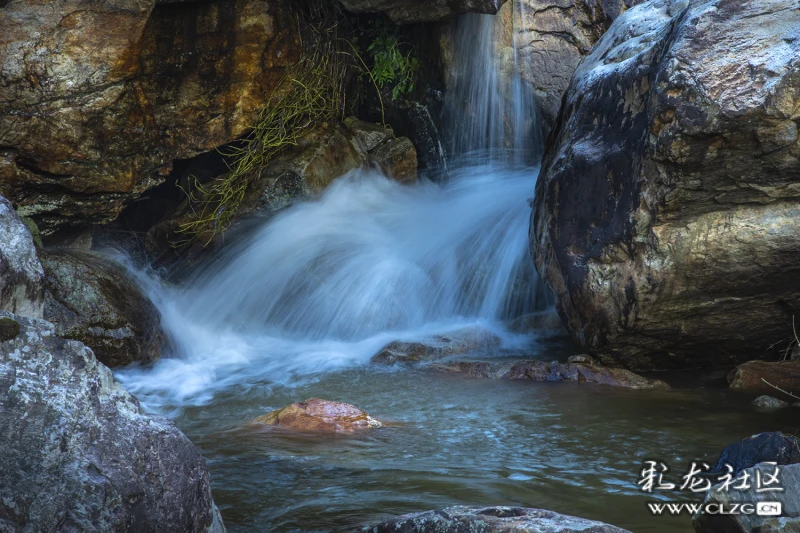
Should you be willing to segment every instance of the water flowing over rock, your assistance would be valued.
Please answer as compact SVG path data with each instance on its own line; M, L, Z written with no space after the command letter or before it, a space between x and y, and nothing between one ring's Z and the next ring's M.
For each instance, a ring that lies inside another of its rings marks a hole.
M18 314L41 319L44 307L44 273L38 257L31 233L17 215L9 201L0 196L0 309Z
M95 253L66 250L42 250L40 256L46 275L47 292L43 318L55 324L57 334L62 337L79 341L89 346L100 361L109 367L122 366L134 362L151 362L159 359L166 336L161 327L160 313L124 267Z
M346 9L354 13L371 13L384 12L395 22L399 24L426 22L434 21L464 13L476 13L495 14L507 0L390 0L340 0Z
M632 8L619 17L578 68L570 84L556 128L550 138L536 192L530 244L539 272L556 294L558 308L574 337L586 350L631 369L659 369L730 364L757 357L785 336L793 315L800 307L800 239L798 111L800 107L800 12L798 0L653 0Z
M317 398L312 398L302 402L298 402L255 419L250 423L273 426L303 432L319 432L350 433L382 427L382 423L355 406L349 404L324 400Z
M761 502L774 502L780 504L781 512L774 516L764 515L760 513L730 515L702 513L694 516L692 522L697 533L782 533L796 531L800 528L800 463L786 466L779 466L778 483L770 488L781 487L783 491L760 491L756 481L752 481L747 489L729 488L723 491L720 485L713 486L707 493L703 504L720 504L730 509L734 503L747 503L754 506ZM750 480L768 479L775 474L776 466L761 463L745 470Z
M538 360L509 362L484 362L468 361L434 365L433 369L447 373L458 374L473 378L493 379L526 380L541 382L562 382L591 383L633 389L670 390L670 386L661 380L649 379L624 369L603 367L595 363L585 356L575 356L566 363L548 362Z
M21 0L3 3L0 13L0 79L0 107L0 192L12 201L22 215L33 217L45 236L63 227L101 223L114 219L126 204L169 174L173 160L211 150L242 135L257 116L264 101L288 68L296 62L300 47L296 23L284 2L264 2L260 0L218 0L157 5L155 0L71 0L56 2Z
M516 507L476 507L454 506L438 510L400 516L374 526L366 527L361 531L372 533L439 533L452 532L501 533L626 533L627 530L599 522L556 513L548 510Z
M392 342L382 349L379 353L372 357L371 362L388 365L393 365L397 363L413 363L434 361L456 355L462 355L475 352L483 354L497 350L501 343L501 339L490 332L479 328L466 328L449 334L435 335L427 342L408 342L396 341Z
M0 312L0 316L13 319L23 326L18 338L0 343L0 433L4 447L0 460L0 528L4 531L179 531L224 533L225 529L211 496L208 470L200 452L168 419L144 414L137 400L117 383L109 370L96 360L90 349L78 342L57 338L52 323Z

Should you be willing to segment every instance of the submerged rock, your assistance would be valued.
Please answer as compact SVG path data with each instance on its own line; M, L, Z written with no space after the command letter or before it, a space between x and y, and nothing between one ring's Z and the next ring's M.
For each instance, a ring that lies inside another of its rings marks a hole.
M457 532L496 533L628 533L626 530L607 524L557 513L541 509L514 507L478 507L454 506L438 510L405 515L394 518L373 526L366 527L361 530L366 533L434 533Z
M781 465L800 463L800 439L792 435L787 435L780 432L764 432L749 437L726 447L722 452L712 471L716 473L727 473L726 465L730 465L734 475L738 475L742 470L763 462L774 462Z
M611 363L642 370L717 366L742 362L762 353L785 336L792 310L800 307L800 203L800 146L797 123L800 40L800 11L795 0L652 0L626 10L611 26L575 71L547 149L535 193L530 245L539 273L556 294L557 306L574 338L583 348Z
M322 432L349 433L382 427L383 423L371 417L367 413L352 405L344 403L329 401L317 398L312 398L302 402L295 403L252 420L250 424L263 424L301 432Z
M42 318L44 303L44 273L37 254L32 235L24 223L17 214L8 200L0 196L0 309L25 316L36 318Z
M0 343L0 430L3 452L0 457L0 527L2 531L176 531L222 533L224 527L211 495L208 468L198 449L167 419L145 414L136 399L116 382L110 371L96 360L90 349L78 342L58 338L51 323L0 312L0 316L13 319L22 325L22 331L16 339Z
M698 514L693 517L692 523L697 533L786 533L800 531L800 464L794 464L778 467L763 463L744 470L742 476L747 475L750 481L748 489L737 489L732 486L723 489L721 485L713 486L706 494L704 504L720 504L730 509L736 504L748 503L754 507L760 502L775 502L781 507L780 511L771 516L762 511L749 514L742 513L734 515L726 514ZM778 472L778 483L767 487L761 487L756 480L769 480L776 472L776 467ZM777 511L776 505L768 505L766 510ZM762 488L777 488L783 488L779 491L773 490L762 491Z
M470 353L484 353L496 350L500 345L501 339L489 331L479 328L466 328L446 334L434 336L424 342L412 342L394 341L385 347L371 359L372 363L391 365L399 363L413 363L434 361L456 355L462 355Z
M766 409L778 409L788 407L789 403L767 395L762 395L755 399L752 403L754 406Z
M763 394L778 394L777 390L763 381L790 393L800 397L800 361L790 361L771 362L761 361L751 361L743 364L734 369L729 376L729 385L731 389Z
M455 362L431 366L435 370L452 374L459 374L473 378L524 380L543 382L565 382L590 383L635 389L669 390L670 386L661 380L649 379L624 369L603 367L586 356L578 356L578 359L573 358L567 363L548 362L535 360L511 362Z
M434 21L453 16L466 13L474 13L495 14L498 10L507 0L340 0L343 6L352 13L373 13L384 12L396 23L400 24L426 22Z
M47 293L44 315L45 319L55 324L57 334L62 337L80 341L91 348L98 360L110 367L120 366L135 362L152 362L159 358L166 335L162 329L160 313L146 294L141 290L123 267L108 259L93 253L70 250L43 250L40 255L46 273Z

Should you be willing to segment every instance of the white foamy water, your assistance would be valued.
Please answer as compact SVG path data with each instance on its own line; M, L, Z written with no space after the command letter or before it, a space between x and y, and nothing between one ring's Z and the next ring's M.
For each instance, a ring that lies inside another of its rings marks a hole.
M121 381L149 406L204 404L222 389L268 383L300 383L324 372L364 363L391 340L413 340L478 324L499 333L507 343L521 342L519 337L504 333L501 322L542 307L537 298L537 282L527 247L528 200L536 177L536 169L501 171L487 167L473 167L457 172L449 184L442 186L428 182L406 187L371 170L357 171L336 180L319 200L296 205L270 220L258 231L225 251L225 260L208 265L181 288L166 290L151 282L151 292L163 316L164 326L174 339L173 353L150 368L133 367L116 372Z

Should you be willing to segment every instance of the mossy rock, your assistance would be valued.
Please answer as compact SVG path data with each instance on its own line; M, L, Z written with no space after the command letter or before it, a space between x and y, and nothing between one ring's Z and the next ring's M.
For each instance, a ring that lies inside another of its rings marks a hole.
M19 334L21 329L20 324L16 321L10 318L4 317L0 317L0 342L3 342L15 339Z

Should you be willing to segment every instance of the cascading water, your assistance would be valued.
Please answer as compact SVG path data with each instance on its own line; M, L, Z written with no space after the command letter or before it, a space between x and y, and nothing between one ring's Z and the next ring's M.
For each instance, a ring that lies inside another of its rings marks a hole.
M391 340L414 340L479 322L511 343L516 337L504 333L501 322L541 308L546 304L527 250L528 202L538 170L522 164L536 155L534 101L517 74L503 75L494 64L499 18L474 15L460 20L456 42L460 52L455 67L461 73L449 104L450 116L464 116L450 126L463 134L455 140L450 182L442 186L425 182L405 187L369 169L340 177L319 200L299 204L274 217L252 236L225 250L225 259L202 268L182 289L153 291L175 345L175 354L148 369L132 368L117 372L121 380L149 406L207 403L217 391L246 383L289 383L327 370L364 363ZM459 105L468 105L470 115L454 112Z

